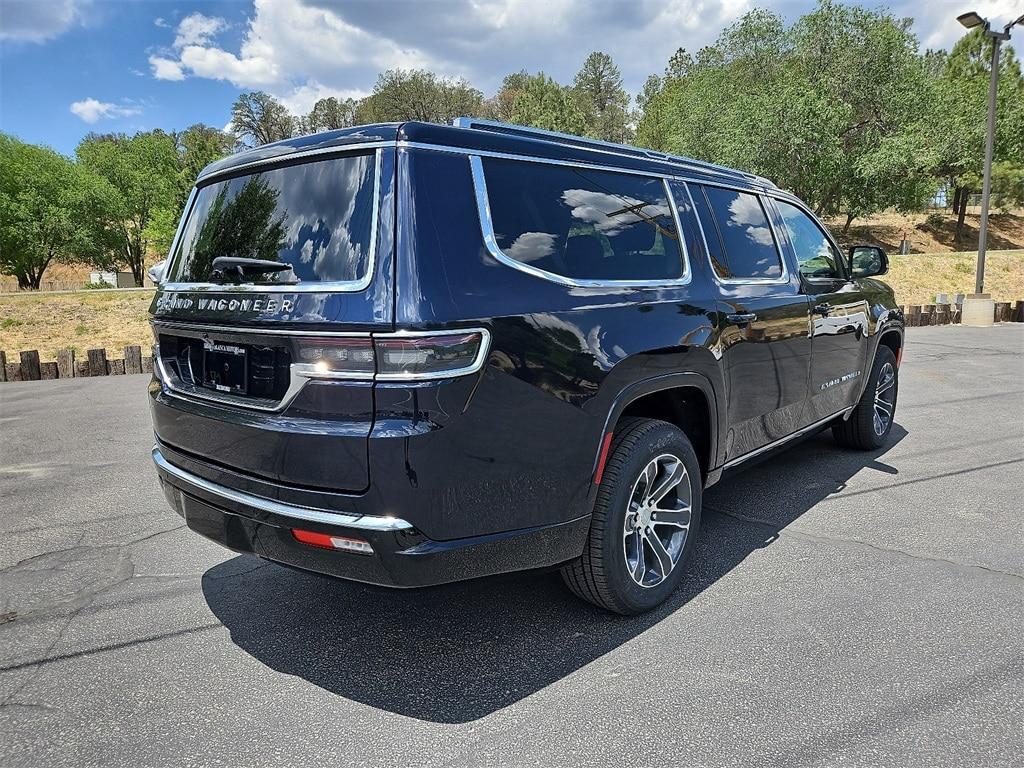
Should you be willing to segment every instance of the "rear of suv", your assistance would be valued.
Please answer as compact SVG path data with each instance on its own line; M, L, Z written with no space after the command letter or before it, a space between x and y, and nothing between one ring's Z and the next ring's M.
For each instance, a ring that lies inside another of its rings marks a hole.
M865 448L881 445L891 428L903 324L888 287L869 276L885 272L885 253L864 247L846 257L800 201L756 176L660 153L464 118L451 127L414 123L368 126L295 139L226 158L203 171L191 195L154 298L155 371L150 393L156 438L153 455L167 499L191 528L231 548L308 570L392 587L422 586L510 571L557 566L575 593L611 610L632 614L656 606L677 586L699 525L701 492L726 471L804 434L831 426L841 442Z

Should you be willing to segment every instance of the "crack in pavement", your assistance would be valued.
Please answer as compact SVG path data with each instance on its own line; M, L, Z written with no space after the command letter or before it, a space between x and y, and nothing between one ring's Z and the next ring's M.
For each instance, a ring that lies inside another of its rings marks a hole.
M848 492L841 492L830 495L828 499L844 499L892 489L970 473L1024 462L1024 457L1020 457L958 470L948 471L933 475L896 482L881 486Z
M11 672L33 667L37 668L46 665L61 661L89 656L123 649L177 637L185 636L224 627L219 621L210 623L130 640L56 655L9 665L0 665L0 673ZM33 678L29 678L11 694L5 702L26 687ZM0 703L1 708L5 703Z
M212 623L107 645L81 649L62 654L50 655L67 631L72 622L95 602L96 598L104 592L128 581L151 579L174 579L193 576L190 574L152 575L138 575L134 573L95 592L86 603L80 606L69 616L59 631L57 637L39 658L7 665L0 664L0 674L49 664L58 661L114 651L138 645L190 634L205 630L224 626L219 622ZM211 580L223 581L246 575L271 565L266 561L262 561L256 566L217 577L207 577ZM31 679L19 686L0 704L0 709L14 696L23 691Z
M813 533L801 528L792 526L779 526L775 521L746 515L715 507L707 506L706 510L720 514L742 522L758 525L768 528L778 537L784 535L815 543L826 543L843 547L862 548L919 562L944 565L970 571L981 571L989 575L1004 578L1013 582L1024 581L1024 574L938 557L919 554L896 548L882 546L863 540L829 536Z

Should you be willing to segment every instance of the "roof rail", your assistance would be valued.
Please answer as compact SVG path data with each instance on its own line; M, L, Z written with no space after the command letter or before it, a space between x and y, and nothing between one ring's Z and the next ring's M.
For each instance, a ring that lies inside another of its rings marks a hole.
M755 174L716 164L638 147L579 136L572 134L472 117L459 117L452 120L453 127L468 129L477 129L509 135L516 135L594 150L645 157L650 159L682 165L702 172L734 177L739 176L756 182L766 187L775 188L775 184L768 179Z

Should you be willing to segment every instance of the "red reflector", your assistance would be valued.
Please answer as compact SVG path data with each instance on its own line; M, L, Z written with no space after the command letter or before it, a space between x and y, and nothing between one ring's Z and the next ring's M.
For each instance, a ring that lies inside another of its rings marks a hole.
M900 366L902 358L903 350L902 346L897 348L896 355L896 365L897 369Z
M373 554L372 546L365 540L348 537L334 536L326 534L298 529L292 529L293 537L301 543L321 548L353 552L365 554Z
M613 433L609 431L604 438L601 449L597 468L595 473L593 482L598 485L600 484L613 437Z

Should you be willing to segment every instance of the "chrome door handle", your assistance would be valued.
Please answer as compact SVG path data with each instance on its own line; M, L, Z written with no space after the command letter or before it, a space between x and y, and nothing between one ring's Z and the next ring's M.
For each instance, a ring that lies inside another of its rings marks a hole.
M739 324L739 325L752 323L757 319L757 315L754 313L735 313L733 314L727 314L726 319L732 323Z
M819 314L823 316L828 316L831 310L831 305L825 303L821 303L813 307L813 311L815 314Z

